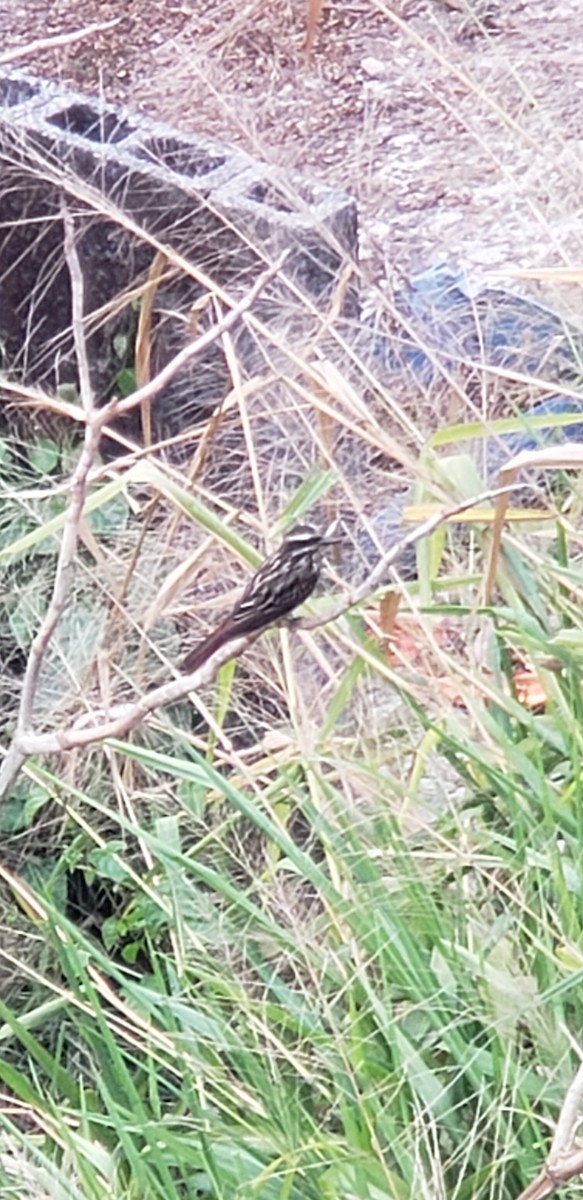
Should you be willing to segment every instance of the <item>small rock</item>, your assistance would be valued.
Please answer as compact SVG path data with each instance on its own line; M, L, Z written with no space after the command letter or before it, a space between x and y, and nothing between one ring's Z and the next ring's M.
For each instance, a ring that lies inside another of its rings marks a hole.
M370 56L364 58L361 62L361 68L363 72L371 78L375 78L386 77L388 71L388 67L386 63L376 58Z

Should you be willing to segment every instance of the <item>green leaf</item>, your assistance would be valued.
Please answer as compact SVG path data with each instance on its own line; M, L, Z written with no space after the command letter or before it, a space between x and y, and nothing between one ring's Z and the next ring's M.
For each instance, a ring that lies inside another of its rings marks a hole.
M327 1169L322 1179L324 1200L338 1200L345 1197L351 1200L410 1200L411 1194L409 1186L392 1171L374 1159L358 1156L356 1161L339 1163Z
M30 530L30 523L26 525L26 533L18 532L18 536L12 538L8 545L4 546L0 549L0 559L6 559L20 556L33 549L37 549L40 544L50 539L62 529L65 519L65 511ZM88 496L83 515L89 515L106 504L125 489L127 476L120 476L98 488Z
M227 525L211 510L174 479L166 476L162 470L154 463L144 459L135 464L127 474L126 481L149 485L165 496L192 520L233 550L240 558L254 569L261 563L263 556L259 553L233 529Z
M110 842L105 848L96 848L89 853L88 860L95 869L99 875L117 883L123 882L131 878L130 873L119 857L120 853L123 849L123 842Z
M287 504L277 525L277 530L280 535L304 517L307 512L333 487L338 477L337 472L329 469L324 470L314 465Z
M126 529L130 515L130 506L125 495L120 493L88 516L88 522L93 532L108 536L120 534Z
M33 890L43 897L49 899L52 905L61 912L65 912L67 901L67 880L64 872L58 870L59 860L55 857L43 859L30 859L24 863L21 872L23 878Z
M134 941L123 946L121 952L122 959L130 965L134 965L139 956L144 950L144 945L143 941Z
M17 795L13 795L4 800L0 808L0 834L4 834L8 835L18 832L26 828L25 808L25 804L22 797Z
M29 460L34 469L45 476L55 469L60 460L60 450L58 445L53 441L49 439L41 439L29 446L27 451Z
M27 591L23 595L20 601L9 615L8 621L13 638L20 649L27 649L31 642L38 627L40 616L38 604L34 602L31 594Z
M105 949L109 952L117 945L120 939L124 936L126 929L125 924L120 921L117 917L113 916L105 919L102 923L100 929L100 933Z
M155 832L161 843L167 848L177 853L181 851L180 821L177 815L159 817L155 822Z
M77 386L72 383L62 383L57 388L57 396L66 403L74 405L78 403L79 399L79 394Z
M136 376L135 369L124 367L116 374L116 385L122 397L126 397L132 394L136 389Z
M31 826L37 814L44 808L51 798L48 792L44 789L33 786L29 794L26 799L24 807L24 821L25 827Z
M127 333L119 332L113 337L113 348L116 355L121 361L125 360L128 353L129 345L129 338Z
M187 779L181 779L178 784L178 796L180 804L193 815L196 819L200 819L204 816L206 809L206 800L207 794L206 789L199 784Z

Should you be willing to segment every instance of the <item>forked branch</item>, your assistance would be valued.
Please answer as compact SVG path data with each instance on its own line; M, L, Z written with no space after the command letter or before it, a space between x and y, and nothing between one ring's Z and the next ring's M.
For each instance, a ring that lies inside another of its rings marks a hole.
M234 326L250 308L269 281L277 275L287 255L286 251L260 276L242 299L230 309L220 321L183 349L149 382L126 398L114 400L100 409L95 405L91 387L84 327L84 297L83 276L75 241L74 220L64 203L62 211L64 226L64 250L71 281L72 309L72 329L78 369L84 428L83 448L69 483L69 501L64 523L51 598L47 611L33 640L23 680L15 734L0 770L0 800L6 795L29 755L57 750L100 740L117 732L118 726L111 730L111 721L106 721L90 736L77 730L54 735L34 734L33 727L35 702L40 674L45 657L72 592L80 526L86 501L89 475L95 464L104 427L118 416L157 396L182 369ZM144 716L138 703L127 723L122 722L122 732L134 727ZM144 710L149 713L160 701ZM48 739L51 749L43 749Z
M35 733L29 730L20 732L14 740L21 762L31 755L58 753L113 738L120 738L141 724L147 716L160 707L174 702L197 690L215 676L222 665L240 655L259 635L255 634L228 642L191 674L174 679L150 691L135 701L113 706L107 713L99 712L80 718L67 728L52 733ZM319 616L298 621L294 628L310 630L324 625L337 618L376 591L390 566L396 562L404 550L430 534L442 523L498 496L502 489L493 489L482 493L472 499L438 513L414 529L391 548L380 560L364 582L344 595L337 605ZM0 771L0 799L2 794L2 774Z

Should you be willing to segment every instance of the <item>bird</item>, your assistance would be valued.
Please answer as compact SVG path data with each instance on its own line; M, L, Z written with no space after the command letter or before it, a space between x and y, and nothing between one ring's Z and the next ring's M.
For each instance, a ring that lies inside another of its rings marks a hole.
M204 640L193 647L186 655L180 665L181 673L188 674L198 669L222 646L234 639L260 633L289 615L310 596L319 580L324 552L327 547L342 540L333 529L323 534L309 524L298 524L289 531L276 551L266 559L248 583L242 595L225 619Z

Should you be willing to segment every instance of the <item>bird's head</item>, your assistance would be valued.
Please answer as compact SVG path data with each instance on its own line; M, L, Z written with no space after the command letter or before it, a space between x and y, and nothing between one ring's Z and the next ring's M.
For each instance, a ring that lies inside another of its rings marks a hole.
M342 539L338 522L334 522L326 532L322 533L314 527L308 524L298 524L286 533L284 537L284 542L291 547L305 548L318 547L325 547L329 545L340 543Z
M299 524L293 527L284 537L284 546L295 556L303 553L307 556L314 556L318 562L327 547L343 541L336 521L326 532L322 533L313 526L306 524Z

